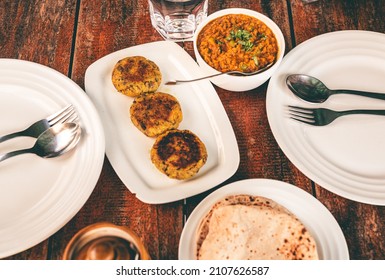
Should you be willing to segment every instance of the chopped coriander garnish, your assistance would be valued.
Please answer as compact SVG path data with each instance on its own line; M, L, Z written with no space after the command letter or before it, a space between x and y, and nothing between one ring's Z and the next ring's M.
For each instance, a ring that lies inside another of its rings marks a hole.
M248 41L243 45L243 49L244 47L245 51L249 51L253 48L254 44L252 42Z
M241 45L244 50L246 51L250 51L254 46L253 42L250 40L252 36L252 34L246 30L240 29L236 30L231 30L229 36L226 37L226 40L230 41L232 40Z
M258 34L258 40L266 40L267 38L266 34L262 33L260 34Z

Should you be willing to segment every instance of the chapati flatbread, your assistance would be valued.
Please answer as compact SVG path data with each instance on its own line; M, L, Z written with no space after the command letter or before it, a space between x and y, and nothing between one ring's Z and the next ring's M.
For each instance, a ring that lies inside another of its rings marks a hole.
M244 195L228 196L215 204L201 222L198 230L197 249L197 259L243 260L252 259L318 259L318 255L315 240L300 221L290 212L284 207L269 199L263 197Z

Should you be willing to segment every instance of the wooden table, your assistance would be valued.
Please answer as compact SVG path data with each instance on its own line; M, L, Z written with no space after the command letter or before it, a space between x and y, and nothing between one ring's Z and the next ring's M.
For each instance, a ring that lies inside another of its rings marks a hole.
M40 0L18 1L0 1L0 57L5 58L15 58L33 61L53 68L68 76L84 89L84 73L91 63L112 52L125 48L162 39L151 26L147 1L87 0ZM293 184L309 192L328 208L340 225L347 240L351 259L385 259L385 207L368 205L348 200L329 192L306 177L288 160L275 141L267 121L265 103L267 83L254 90L236 93L216 88L234 129L240 150L240 165L235 174L221 185L247 178L266 178L279 180ZM138 200L122 183L106 158L99 180L90 198L78 214L53 236L37 245L7 259L61 259L66 245L74 234L87 225L101 221L107 221L120 225L126 225L138 234L147 247L153 259L177 259L179 239L186 219L194 208L209 192L184 200L161 205L148 205ZM323 0L310 4L303 4L301 0L274 1L258 1L220 0L209 2L209 13L225 8L238 7L253 9L272 18L282 30L285 37L287 52L303 41L323 33L339 30L355 29L385 32L385 0ZM181 45L193 56L191 41Z

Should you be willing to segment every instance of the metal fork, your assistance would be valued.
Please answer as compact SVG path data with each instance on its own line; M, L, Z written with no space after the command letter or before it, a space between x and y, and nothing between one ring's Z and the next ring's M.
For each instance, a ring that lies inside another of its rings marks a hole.
M295 106L288 105L289 112L291 119L297 120L297 121L311 125L318 126L322 126L327 125L334 121L337 118L343 116L354 114L364 114L377 115L381 115L385 116L385 110L371 110L363 109L340 111L336 111L324 108L315 108L317 109L299 107Z
M70 122L75 122L79 119L72 104L71 104L57 112L51 115L44 119L38 121L34 123L27 128L21 131L12 133L4 136L0 137L0 143L15 137L22 136L27 136L36 138L47 129L53 126L58 123L62 123L67 121Z

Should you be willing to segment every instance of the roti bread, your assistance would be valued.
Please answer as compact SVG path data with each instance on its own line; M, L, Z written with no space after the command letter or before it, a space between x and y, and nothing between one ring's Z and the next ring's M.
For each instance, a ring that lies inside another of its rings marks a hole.
M197 248L197 259L242 260L261 259L265 260L276 259L280 260L287 259L293 260L298 259L310 260L311 259L318 259L316 243L314 239L302 223L290 212L285 208L272 200L263 197L244 195L230 196L216 203L202 220L198 229Z

